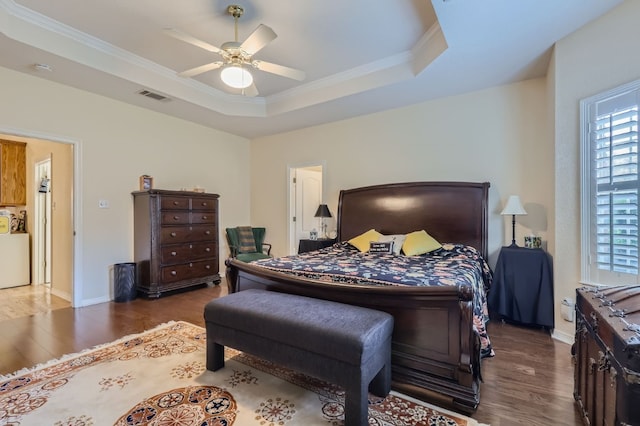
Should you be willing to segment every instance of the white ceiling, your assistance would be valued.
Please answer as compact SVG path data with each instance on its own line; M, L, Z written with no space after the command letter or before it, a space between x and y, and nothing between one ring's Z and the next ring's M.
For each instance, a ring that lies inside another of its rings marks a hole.
M545 75L553 43L620 4L624 0L349 0L341 3L324 0L272 0L263 3L256 0L0 0L0 66L23 72L249 138L273 134ZM234 38L234 20L226 11L228 4L240 4L245 11L238 24L238 40L243 41L261 23L269 26L279 36L256 54L255 58L306 71L306 79L300 82L253 69L258 97L249 97L232 93L220 83L219 69L191 78L178 77L178 72L221 59L218 55L167 36L162 29L174 28L218 47ZM159 101L137 94L143 89L169 97L169 101ZM47 64L52 71L36 70L34 64Z

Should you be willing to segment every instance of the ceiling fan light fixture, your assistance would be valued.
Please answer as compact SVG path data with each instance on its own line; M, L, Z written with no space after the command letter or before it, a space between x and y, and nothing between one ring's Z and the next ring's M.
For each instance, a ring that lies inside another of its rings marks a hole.
M251 73L246 69L240 66L236 65L231 65L226 67L222 70L220 75L223 82L227 85L231 87L241 89L249 87L253 84L253 78Z

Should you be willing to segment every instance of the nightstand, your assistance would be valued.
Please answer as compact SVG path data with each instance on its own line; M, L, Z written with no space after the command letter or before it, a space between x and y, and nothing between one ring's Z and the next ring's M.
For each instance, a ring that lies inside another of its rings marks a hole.
M336 239L319 239L315 240L307 239L301 239L299 242L298 254L303 253L328 247L336 243Z
M501 249L495 270L493 282L489 294L488 304L491 313L504 319L509 319L521 324L542 326L550 329L554 328L553 272L550 256L543 249L534 249L508 246Z

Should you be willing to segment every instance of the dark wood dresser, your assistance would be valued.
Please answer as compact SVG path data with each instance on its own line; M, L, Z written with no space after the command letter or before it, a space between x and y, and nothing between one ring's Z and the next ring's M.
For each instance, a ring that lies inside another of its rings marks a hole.
M219 283L218 205L218 195L214 194L153 189L148 191L137 191L132 193L134 201L134 259L137 265L137 283L138 291L150 297L159 297L162 293L211 282Z
M584 288L577 289L576 312L577 310L575 343L573 348L575 364L574 395L582 414L585 425L609 425L613 426L640 425L640 286L612 287L597 290Z

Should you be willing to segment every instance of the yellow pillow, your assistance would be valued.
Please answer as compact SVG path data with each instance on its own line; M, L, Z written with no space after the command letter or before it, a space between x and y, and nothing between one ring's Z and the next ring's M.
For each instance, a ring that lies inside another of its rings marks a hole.
M348 243L352 245L357 248L361 252L367 252L369 249L371 241L377 242L382 235L378 232L373 229L371 229L360 235L349 240Z
M422 231L417 231L407 234L402 249L407 256L411 256L424 254L442 247L442 245L425 231L421 230Z

